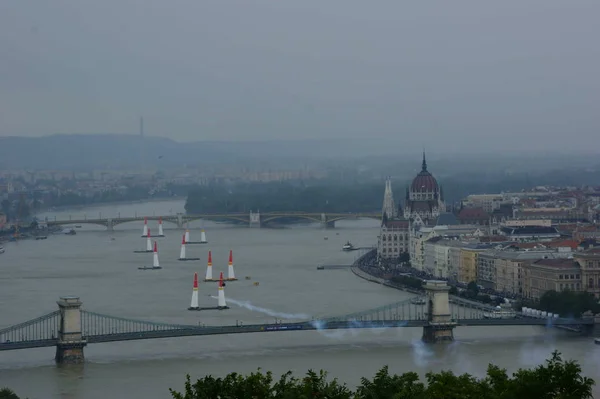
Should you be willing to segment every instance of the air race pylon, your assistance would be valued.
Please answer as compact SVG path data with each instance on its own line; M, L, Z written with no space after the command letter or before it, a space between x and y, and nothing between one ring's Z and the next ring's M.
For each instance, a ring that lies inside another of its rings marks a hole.
M234 281L238 279L236 278L235 277L235 276L233 264L233 258L232 251L231 249L229 254L228 269L228 276L227 280L230 281Z
M180 254L179 260L185 260L186 258L186 247L185 236L186 235L182 236L182 240Z
M162 218L163 217L159 217L158 232L158 236L156 237L164 237L163 227Z
M147 237L148 235L148 230L147 217L144 218L144 223L142 237Z
M197 273L194 273L193 287L193 291L191 300L191 304L188 310L200 310L198 299L198 277Z
M224 289L223 271L220 274L218 292L218 303L217 308L220 310L225 309L229 309L229 308L226 303Z
M161 269L159 262L158 255L157 243L155 240L154 244L153 255L153 266L150 266L138 267L138 269L143 270L156 270Z
M132 252L136 253L149 253L153 252L151 240L151 235L149 227L146 232L146 236L147 240L146 241L146 249L144 250L136 250Z
M204 244L208 243L204 229L202 229L201 232L200 244Z
M154 243L153 260L153 269L159 269L161 268L159 262L157 244L156 240Z
M190 234L189 229L186 229L185 234L185 242L188 243L190 242Z
M152 252L152 250L151 233L149 228L146 228L146 235L147 239L146 250L148 252Z
M204 281L216 281L213 279L212 266L212 255L210 250L208 253L208 257L206 275Z

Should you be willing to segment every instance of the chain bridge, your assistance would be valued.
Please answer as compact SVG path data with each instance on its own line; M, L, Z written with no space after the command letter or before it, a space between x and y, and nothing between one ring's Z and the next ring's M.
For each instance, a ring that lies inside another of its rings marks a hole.
M164 323L111 316L82 309L82 303L78 297L63 297L57 302L60 309L37 318L0 330L0 351L45 347L56 347L56 362L61 363L77 363L83 361L83 348L88 344L147 339L250 333L348 329L418 327L423 328L423 341L430 342L453 340L453 329L458 326L529 326L560 327L576 332L590 334L600 333L600 316L585 318L534 317L518 312L511 317L495 318L495 308L449 296L446 282L428 281L426 285L427 294L376 308L335 317L289 322L280 321L268 324L244 324L212 326Z
M284 219L302 219L313 222L318 223L323 227L331 228L335 227L335 222L341 220L367 218L380 220L382 216L380 212L354 213L323 213L288 211L284 211L264 213L250 211L249 213L226 213L186 214L166 215L158 216L154 215L150 216L145 216L136 214L132 216L123 216L119 213L116 217L102 217L101 213L96 217L92 217L88 218L87 216L74 218L70 216L64 219L52 218L53 217L46 218L44 222L49 226L57 226L89 224L104 226L111 232L115 226L125 223L136 222L147 220L168 222L177 225L178 228L183 228L186 223L198 220L206 220L232 222L246 224L250 227L260 227L274 221Z

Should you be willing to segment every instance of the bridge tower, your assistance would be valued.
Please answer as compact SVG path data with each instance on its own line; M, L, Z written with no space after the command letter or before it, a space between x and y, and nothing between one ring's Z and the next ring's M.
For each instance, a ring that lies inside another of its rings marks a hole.
M76 364L84 362L84 353L83 349L87 343L82 334L81 309L82 302L78 299L80 297L69 296L62 297L57 302L60 312L60 324L58 334L58 342L56 348L56 352L55 361L60 364Z
M448 293L450 288L445 281L433 280L428 280L424 286L428 299L428 324L423 327L423 332L422 341L429 343L433 343L445 341L453 341L453 330L456 325L452 320Z
M260 228L261 226L260 210L255 213L251 211L250 210L249 217L249 227L255 227Z

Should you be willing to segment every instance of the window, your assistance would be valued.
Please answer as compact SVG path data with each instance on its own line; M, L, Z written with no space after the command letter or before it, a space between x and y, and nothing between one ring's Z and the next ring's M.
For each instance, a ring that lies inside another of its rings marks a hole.
M563 275L561 275L563 274L559 275L559 279L562 280L563 279Z
M580 274L576 274L576 279L579 280L580 278Z
M594 282L593 278L589 278L588 287L590 288L594 288Z

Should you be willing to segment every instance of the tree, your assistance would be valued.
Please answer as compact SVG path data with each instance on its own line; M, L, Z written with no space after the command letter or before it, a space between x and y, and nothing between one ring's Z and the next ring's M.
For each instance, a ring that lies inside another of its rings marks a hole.
M567 290L559 292L552 290L545 292L541 297L538 306L541 310L557 314L563 317L580 317L585 311L591 311L594 313L600 313L600 306L593 294L586 292L578 292Z
M10 201L6 199L2 201L0 205L3 213L4 213L9 221L11 218L12 205Z
M468 374L456 375L449 371L426 374L426 383L419 382L419 377L414 371L398 375L390 375L387 365L378 371L372 380L363 377L355 393L335 380L328 381L326 372L309 371L303 379L294 378L291 372L285 373L275 384L271 371L264 374L260 370L247 376L232 373L223 378L205 377L192 384L189 374L186 378L184 394L170 389L173 399L211 399L215 398L232 399L258 398L265 399L306 399L316 397L334 399L373 399L384 398L407 399L504 399L527 398L568 399L592 399L592 389L595 383L592 379L582 376L580 367L575 361L564 361L557 351L545 363L531 370L520 369L510 377L505 370L493 365L489 365L486 377L479 379Z
M399 262L402 264L409 264L410 262L410 255L408 252L404 252L400 254L399 258Z
M19 396L17 396L15 392L7 388L4 388L0 389L0 399L20 399Z
M475 281L472 281L468 283L467 288L467 292L471 294L472 297L477 297L477 296L479 293L479 288Z

